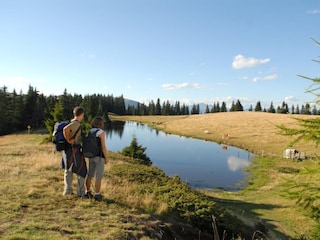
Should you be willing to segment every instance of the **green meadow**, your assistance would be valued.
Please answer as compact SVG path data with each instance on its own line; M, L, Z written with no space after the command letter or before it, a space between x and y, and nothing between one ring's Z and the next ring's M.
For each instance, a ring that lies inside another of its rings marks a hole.
M77 196L62 196L63 186L63 170L59 168L61 153L54 153L52 144L43 142L47 135L34 132L0 136L0 174L1 178L0 219L0 239L7 239L212 239L218 235L220 239L314 239L319 233L319 199L318 195L320 166L317 157L318 148L311 143L303 142L294 147L306 153L307 159L303 161L282 158L282 151L290 145L291 138L278 135L276 125L283 123L293 125L295 121L288 115L260 113L235 112L198 115L167 117L124 117L110 116L111 120L124 120L139 121L166 132L213 141L243 148L257 154L252 164L247 170L248 176L245 182L246 189L236 192L228 192L216 189L199 191L194 190L180 180L177 176L169 178L158 167L142 165L138 161L110 151L102 187L104 202L76 198ZM73 183L76 187L76 177Z

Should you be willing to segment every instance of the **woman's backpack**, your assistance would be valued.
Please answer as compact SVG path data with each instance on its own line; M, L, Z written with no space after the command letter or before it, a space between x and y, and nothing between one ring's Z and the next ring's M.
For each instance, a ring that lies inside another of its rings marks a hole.
M85 137L83 141L83 153L84 157L90 158L94 157L99 156L101 151L100 152L101 148L100 138L96 136L96 133L100 130L98 129L95 131L89 131L87 135Z

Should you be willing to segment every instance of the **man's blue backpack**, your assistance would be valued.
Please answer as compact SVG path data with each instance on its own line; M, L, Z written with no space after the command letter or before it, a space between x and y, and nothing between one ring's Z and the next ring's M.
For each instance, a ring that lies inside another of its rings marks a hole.
M55 123L53 133L52 142L55 146L55 150L58 151L66 150L69 144L67 142L63 134L63 128L69 124L70 123L65 121L63 122L59 122Z

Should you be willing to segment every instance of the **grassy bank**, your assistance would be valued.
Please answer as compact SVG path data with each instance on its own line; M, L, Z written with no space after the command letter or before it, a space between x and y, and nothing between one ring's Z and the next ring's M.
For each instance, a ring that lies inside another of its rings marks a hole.
M28 134L0 136L0 166L1 182L0 189L1 193L0 204L1 208L0 221L0 239L131 239L205 239L212 239L213 234L212 223L212 216L216 216L220 229L225 230L231 237L233 233L243 232L242 236L251 236L255 228L248 228L224 209L216 205L212 199L195 191L181 181L178 177L168 178L160 169L139 164L135 161L122 155L110 152L109 157L110 162L106 167L105 177L102 187L102 192L105 198L103 202L85 199L79 199L76 195L62 196L63 186L63 171L59 168L61 153L54 154L52 144L40 143L46 135ZM76 182L74 177L74 188L76 188Z
M276 125L283 124L294 127L295 122L290 115L247 112L237 112L233 113L226 113L170 117L133 116L129 117L111 117L115 120L118 119L142 122L156 128L167 132L196 138L209 140L242 148L258 154L250 168L250 176L248 180L248 187L242 191L236 192L210 191L204 193L214 198L217 205L227 208L230 212L249 224L269 228L270 239L315 239L319 228L318 221L318 215L314 216L313 212L319 211L318 196L317 190L319 186L318 182L320 170L319 163L315 157L319 153L319 149L313 143L300 142L294 147L300 151L306 152L308 159L301 162L282 158L282 153L290 144L292 138L278 135ZM304 118L309 118L313 116L298 116ZM226 132L229 137L223 137Z

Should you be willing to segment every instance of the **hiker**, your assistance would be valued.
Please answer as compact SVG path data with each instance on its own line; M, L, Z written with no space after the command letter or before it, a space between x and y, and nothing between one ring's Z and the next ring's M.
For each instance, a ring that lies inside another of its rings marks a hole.
M68 144L67 148L63 151L62 156L64 170L64 190L63 195L73 194L73 189L72 185L73 177L73 173L77 173L77 193L78 197L83 197L84 193L84 184L85 178L87 171L85 161L82 155L81 150L80 140L81 134L81 127L80 123L84 117L84 109L81 107L75 107L73 110L73 115L74 117L68 125L63 128L63 134Z
M89 159L89 168L87 177L86 182L86 189L85 198L93 198L98 201L102 201L102 196L100 192L101 186L101 182L104 175L104 165L107 164L107 156L106 139L106 135L104 130L104 126L105 122L103 117L97 116L92 121L91 126L90 133L95 133L97 140L99 148L99 152L97 156L91 157ZM90 188L91 186L91 182L93 177L95 177L95 182L94 187L95 192L93 196Z

